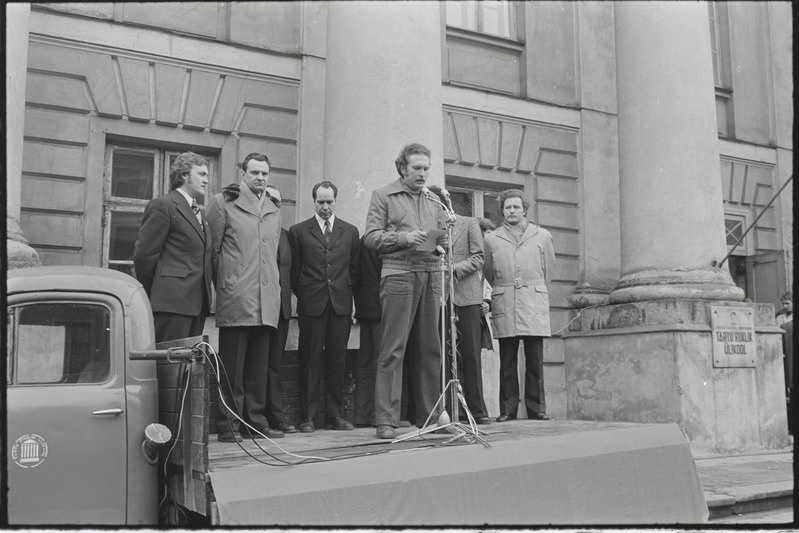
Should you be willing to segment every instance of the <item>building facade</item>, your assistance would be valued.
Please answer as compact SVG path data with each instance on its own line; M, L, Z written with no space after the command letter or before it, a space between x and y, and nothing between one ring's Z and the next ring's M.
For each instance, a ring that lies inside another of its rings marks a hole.
M793 285L792 185L765 207L792 174L792 10L789 2L496 2L343 2L41 3L7 6L7 23L22 36L15 45L7 41L9 136L7 169L9 264L20 254L12 245L35 251L43 265L92 265L130 271L135 238L146 201L167 191L170 158L190 148L211 160L210 193L238 180L235 164L251 151L266 152L272 161L271 181L283 192L283 220L286 227L313 214L311 186L325 178L339 185L338 213L362 230L371 191L396 178L393 161L402 145L419 141L433 150L431 181L448 186L457 212L501 221L496 196L503 188L523 188L533 201L529 217L553 233L558 268L549 291L554 338L547 343L546 371L549 411L560 419L569 415L566 369L569 354L563 338L583 308L648 298L683 297L688 294L648 294L644 286L696 284L716 298L779 304L779 297ZM732 246L757 217L757 223L719 268ZM486 395L491 409L496 388L488 385ZM487 373L497 371L487 355Z

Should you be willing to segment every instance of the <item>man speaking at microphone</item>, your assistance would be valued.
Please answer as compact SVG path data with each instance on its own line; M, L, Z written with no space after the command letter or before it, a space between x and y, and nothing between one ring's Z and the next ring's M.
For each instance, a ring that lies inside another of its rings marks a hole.
M419 144L409 144L403 148L394 163L400 178L386 186L373 192L365 225L365 246L378 251L382 260L380 298L382 314L380 350L377 363L375 389L375 422L377 439L395 439L400 416L403 362L407 347L415 359L410 380L415 398L416 426L422 426L434 408L440 394L440 349L438 328L441 292L440 257L433 252L417 250L426 240L430 230L444 230L447 219L438 204L426 199L423 193L430 166L430 150ZM445 234L437 238L437 244L442 246L447 243ZM432 419L436 420L439 413L434 413Z

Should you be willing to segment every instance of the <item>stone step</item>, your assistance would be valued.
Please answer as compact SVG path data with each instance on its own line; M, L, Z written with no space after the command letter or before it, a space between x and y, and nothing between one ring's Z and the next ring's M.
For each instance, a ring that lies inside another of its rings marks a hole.
M782 508L791 508L793 504L793 480L714 489L713 493L705 490L705 498L709 511L709 520L720 519L735 515Z

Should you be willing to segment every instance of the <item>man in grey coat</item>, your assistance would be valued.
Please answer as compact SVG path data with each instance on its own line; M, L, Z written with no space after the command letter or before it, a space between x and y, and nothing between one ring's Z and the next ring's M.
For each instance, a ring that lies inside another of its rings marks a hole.
M228 200L221 193L214 196L206 212L212 238L212 267L216 289L216 324L219 329L219 350L224 369L219 377L221 393L218 418L219 431L218 440L225 442L241 441L238 421L231 411L239 413L244 422L240 426L254 437L282 437L284 432L270 428L264 413L266 403L270 338L277 333L281 296L277 253L281 229L281 213L265 192L270 166L268 158L263 154L251 153L241 163L241 184L238 198Z
M491 306L494 337L498 339L500 351L500 415L496 421L502 422L516 418L520 399L517 366L518 341L523 340L526 363L525 390L525 403L528 420L547 420L544 392L543 359L543 338L550 336L548 284L552 277L555 259L551 233L526 219L530 204L522 190L509 189L500 194L499 201L504 219L503 225L485 237L485 253L484 276L493 288Z

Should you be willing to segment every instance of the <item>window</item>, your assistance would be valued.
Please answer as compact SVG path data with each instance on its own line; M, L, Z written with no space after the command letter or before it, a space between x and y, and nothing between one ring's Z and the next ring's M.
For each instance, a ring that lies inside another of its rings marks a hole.
M10 308L8 320L8 344L10 357L7 383L18 385L66 383L101 383L108 380L110 373L110 310L102 305L71 302L48 302Z
M476 0L466 1L446 1L446 21L447 25L508 38L516 38L514 10L512 2L506 1Z
M456 214L481 218L486 218L490 220L497 226L502 225L503 217L498 202L499 191L482 190L466 188L452 187L447 186L447 190L450 192L452 205Z
M722 77L723 71L723 65L721 51L721 27L719 19L719 6L715 1L708 2L711 40L711 49L713 61L713 68L715 85L718 87L723 87Z
M741 241L732 252L732 255L746 256L751 254L749 243L749 234L741 240L748 225L748 217L746 213L728 212L725 215L725 223L726 241L728 252L740 239Z
M716 94L717 129L720 137L727 138L733 137L732 93L732 75L730 51L729 26L726 2L712 1L708 3L712 62Z
M165 194L169 191L169 170L173 160L182 152L155 148L121 145L109 145L106 149L106 175L103 212L103 266L123 272L133 276L133 254L136 237L143 217L144 208L152 198ZM209 175L214 177L215 157L197 151L209 161Z

